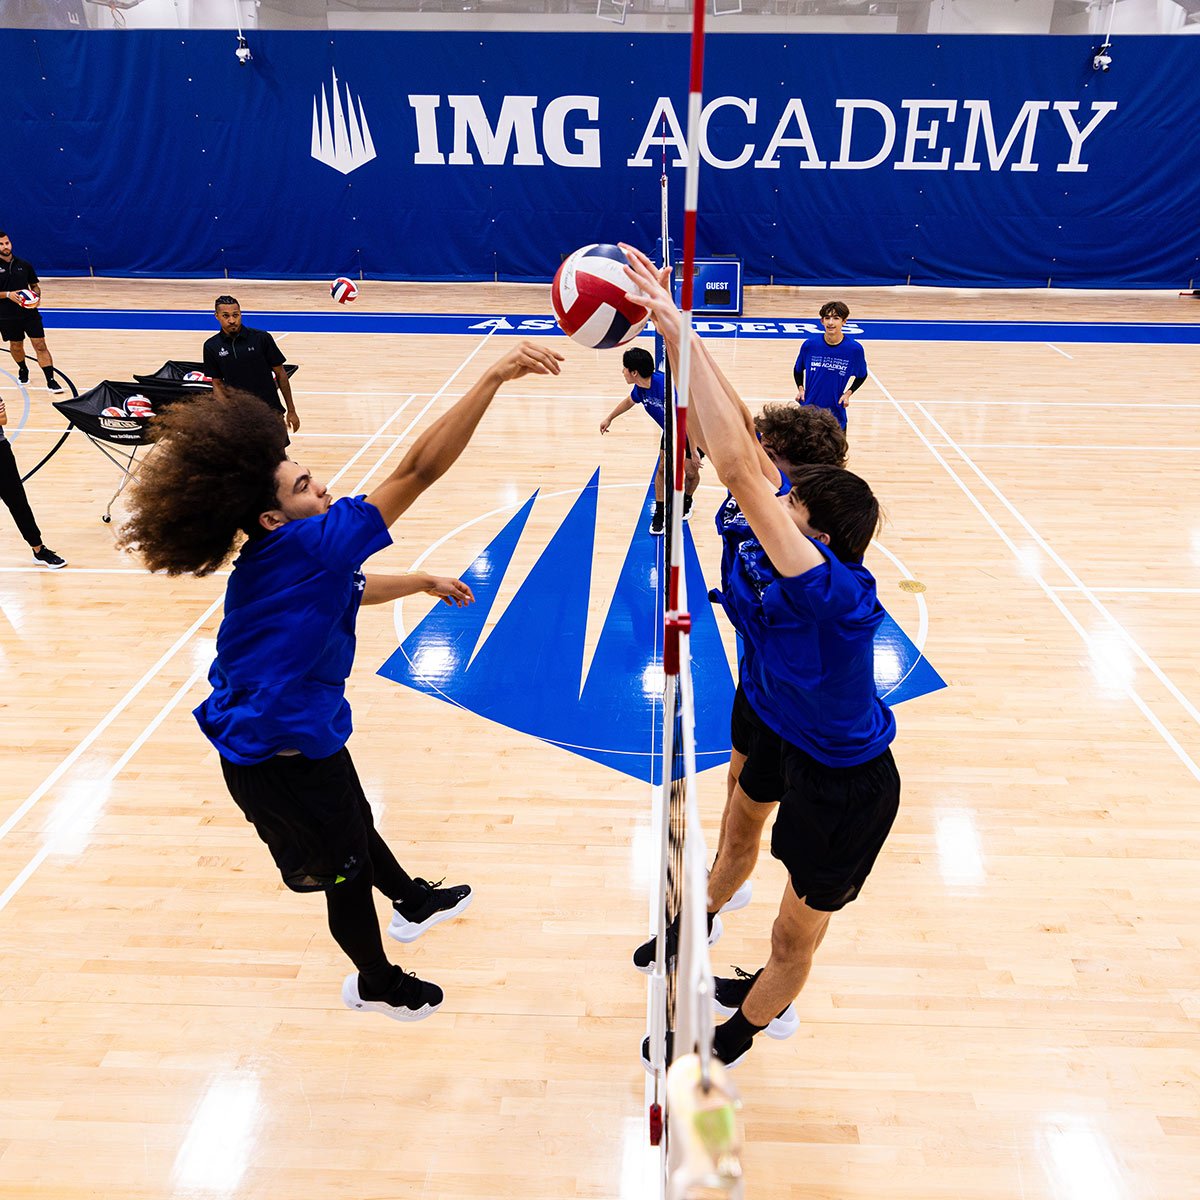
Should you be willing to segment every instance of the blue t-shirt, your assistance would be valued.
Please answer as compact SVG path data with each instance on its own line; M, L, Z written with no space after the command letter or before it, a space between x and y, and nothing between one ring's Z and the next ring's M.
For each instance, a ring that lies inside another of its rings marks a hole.
M805 403L830 410L844 429L847 425L846 409L839 401L852 379L866 375L867 371L864 351L860 343L845 335L837 346L830 346L821 334L804 340L794 368L795 375L804 377Z
M643 407L661 429L665 429L665 376L663 371L656 371L652 374L649 388L634 384L629 397L634 403Z
M291 521L260 540L248 543L237 558L225 594L225 613L217 637L217 656L208 675L214 692L193 712L202 730L224 758L241 765L253 765L291 748L311 758L324 758L340 750L351 734L351 712L343 691L355 654L355 625L365 583L362 562L393 541L380 511L362 497L338 499L324 514Z
M862 764L882 753L895 736L895 719L889 707L878 698L874 678L874 636L885 614L877 599L875 580L862 563L842 563L823 544L813 541L826 562L796 577L780 577L757 539L751 534L736 541L723 601L730 618L748 645L740 679L746 696L759 718L778 735L829 767L849 767Z

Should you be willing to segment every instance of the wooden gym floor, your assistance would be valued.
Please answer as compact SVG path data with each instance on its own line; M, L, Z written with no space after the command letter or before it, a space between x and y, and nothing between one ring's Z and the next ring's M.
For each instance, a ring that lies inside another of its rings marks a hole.
M191 718L213 650L224 580L151 578L115 550L100 515L120 476L79 434L28 485L47 543L71 562L57 574L35 568L5 514L0 518L0 707L6 748L0 802L0 1195L18 1200L322 1197L326 1200L632 1200L651 1194L638 1046L645 1027L645 982L628 960L645 931L650 870L648 789L618 773L388 682L374 672L398 645L389 609L366 610L349 694L358 727L351 745L384 834L413 872L475 885L474 907L393 957L446 988L443 1012L413 1027L347 1012L338 995L347 966L326 932L321 898L289 895L223 788L215 756ZM756 1200L1179 1200L1200 1194L1200 665L1200 395L1200 345L1128 344L1117 331L1109 343L865 342L873 375L850 411L851 467L872 482L889 515L873 565L884 603L914 640L923 626L918 599L900 580L924 584L926 655L950 686L897 707L904 803L894 834L860 901L835 918L799 1007L802 1030L786 1043L762 1039L735 1075L745 1101L747 1195ZM611 488L602 493L591 597L602 612L636 522L658 439L644 416L631 412L601 441L596 426L624 392L617 359L556 340L569 359L559 381L528 380L503 391L461 462L400 524L374 569L402 571L443 537L428 566L460 573L534 489L543 489L513 568L519 580L598 464ZM280 344L299 365L294 456L344 493L366 489L505 344L485 337L290 333ZM48 344L80 388L198 355L203 333L67 328L55 308L205 310L219 290L237 293L251 325L257 310L329 311L324 284L47 280ZM845 294L857 319L1199 322L1200 304L1161 294L970 293L875 289ZM546 289L367 284L357 311L545 313ZM790 397L795 342L715 340L713 349L750 404ZM713 964L762 965L783 872L763 854L752 907L730 916ZM41 388L13 447L27 471L64 427ZM811 318L826 292L750 289L746 314ZM709 520L722 495L709 465L693 531L710 580L718 558ZM725 784L716 770L700 778L711 844ZM14 432L23 404L14 384L0 374ZM432 603L423 597L402 606L410 630Z

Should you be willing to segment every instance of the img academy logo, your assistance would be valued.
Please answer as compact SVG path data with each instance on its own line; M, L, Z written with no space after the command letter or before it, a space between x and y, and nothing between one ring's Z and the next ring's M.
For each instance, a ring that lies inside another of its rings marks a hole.
M349 86L345 84L345 108L338 87L335 69L332 73L332 117L324 85L320 89L320 110L315 95L313 101L311 147L311 157L346 176L377 157L376 152L360 96L356 115L354 102Z

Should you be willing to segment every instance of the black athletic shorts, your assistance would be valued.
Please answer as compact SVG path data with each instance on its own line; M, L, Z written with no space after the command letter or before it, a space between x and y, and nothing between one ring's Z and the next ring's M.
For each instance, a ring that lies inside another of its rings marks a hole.
M27 338L44 338L44 328L40 311L35 308L21 310L16 314L5 315L0 320L0 339L9 342L19 342Z
M763 723L754 711L739 682L732 707L730 732L732 748L747 758L737 781L744 792L751 800L760 803L774 803L780 800L786 788L782 768L783 740Z
M320 891L354 877L369 860L367 837L374 820L348 750L343 748L334 755L316 760L300 755L278 755L261 764L242 766L221 758L223 774L230 794L270 851L286 885L296 892Z
M693 457L693 449L689 438L685 445L685 458L690 461ZM664 431L662 435L660 446L660 453L665 454L666 450L666 436Z
M890 749L860 766L837 768L825 766L794 745L783 742L782 763L787 786L773 827L771 851L787 868L794 890L813 910L835 912L857 897L890 831L899 807L900 778Z

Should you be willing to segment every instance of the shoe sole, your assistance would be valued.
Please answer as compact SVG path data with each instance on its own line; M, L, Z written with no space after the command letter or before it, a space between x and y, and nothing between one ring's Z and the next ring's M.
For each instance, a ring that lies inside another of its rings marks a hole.
M782 1014L772 1019L763 1031L766 1035L774 1040L785 1040L791 1037L798 1031L800 1022L793 1006L789 1005ZM727 1018L732 1016L738 1011L738 1007L730 1007L722 1004L713 998L713 1009L716 1014Z
M51 564L45 563L40 560L35 559L35 564L50 570L58 570L62 569L68 565L66 562Z
M426 1005L416 1010L391 1005L384 1001L373 1001L363 1000L359 994L357 986L357 973L347 976L343 983L342 994L343 1003L351 1010L362 1012L376 1012L391 1019L407 1023L421 1021L434 1014L441 1007L441 1003L434 1005Z
M714 920L712 928L709 933L708 940L708 944L711 948L720 938L723 932L723 925L718 916ZM634 962L635 969L646 975L652 974L654 969L654 962L652 961L649 965L643 967Z
M454 907L434 914L422 923L409 922L395 911L387 931L389 936L401 943L408 944L413 942L434 926L459 915L469 906L475 894L471 891Z

